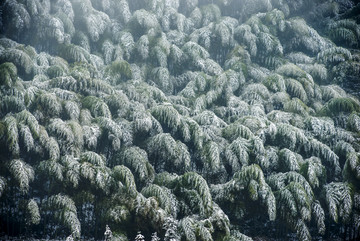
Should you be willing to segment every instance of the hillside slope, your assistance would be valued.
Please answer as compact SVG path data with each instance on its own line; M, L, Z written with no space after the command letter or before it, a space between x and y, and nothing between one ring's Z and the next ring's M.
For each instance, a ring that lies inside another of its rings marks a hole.
M286 239L355 239L360 237L360 103L359 99L360 67L360 4L349 0L300 0L40 0L4 0L0 5L0 236L63 239L71 234L76 239L103 239L106 224L110 226L114 240L133 240L140 229L148 241L154 232L163 240L199 240L210 241L251 240L258 237L277 240Z

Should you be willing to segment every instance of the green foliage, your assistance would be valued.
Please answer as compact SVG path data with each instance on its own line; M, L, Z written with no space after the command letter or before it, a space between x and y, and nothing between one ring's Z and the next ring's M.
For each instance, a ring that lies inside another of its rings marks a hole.
M56 137L62 141L67 144L73 144L75 139L75 138L74 134L69 125L58 118L54 119L52 119L48 127L48 133Z
M63 176L63 166L58 162L54 160L45 160L47 161L42 161L39 163L39 167L40 171L44 173L44 174L52 177L52 179L54 179L60 182L63 181L64 177Z
M156 232L165 240L253 240L238 230L250 236L276 239L297 238L301 240L332 238L356 239L360 228L358 187L360 175L359 155L360 107L357 90L360 67L358 9L351 1L321 1L245 0L241 1L227 0L106 0L43 0L7 0L0 3L0 94L0 195L1 199L0 218L6 237L32 237L56 239L71 233L68 239L101 239L105 223L111 226L114 240L128 240L138 229L147 235Z
M299 98L301 101L306 102L307 102L308 98L307 94L305 90L301 84L297 80L293 79L287 79L286 81L286 85L287 91L291 96Z
M242 185L243 185L247 188L250 199L254 201L260 199L263 205L267 206L267 211L269 218L272 222L276 217L276 202L275 197L270 187L266 182L264 175L261 168L255 164L251 165L242 167L241 171L234 174L234 179Z
M282 189L291 183L295 183L299 184L306 193L306 195L312 202L314 194L311 187L307 180L300 174L296 172L290 171L291 172L272 174L267 180L267 181L272 188L274 190L278 190Z
M309 222L313 214L317 223L318 232L323 234L325 230L324 217L324 212L318 201L314 201L314 194L309 184L302 175L295 172L288 172L286 173L281 173L270 176L268 180L269 184L275 192L275 194L279 208L281 218L289 225L292 230L296 231L299 239L309 240L311 237L309 230L305 222Z
M109 82L114 84L115 85L130 79L132 78L132 71L130 67L130 64L126 61L114 61L106 68L105 73L107 74L105 74L109 80Z
M310 232L307 227L303 220L302 219L298 219L297 224L296 222L295 229L296 229L298 238L302 240L311 240L311 236Z
M298 215L303 220L309 221L311 216L310 207L311 202L304 189L299 183L294 182L290 182L285 188L281 189L279 193L278 192L279 198L279 202L283 207L281 211L282 218L287 219L287 215L291 215L292 218L296 218ZM295 228L298 229L298 227Z
M154 68L151 73L153 80L157 87L163 91L164 93L169 94L173 92L173 83L172 83L168 69L163 67L158 67L160 68Z
M264 82L263 84L267 87L270 91L277 92L285 91L286 89L285 81L281 75L275 74L274 75L268 76Z
M142 133L150 133L151 135L155 135L163 132L161 124L149 113L144 111L139 111L134 114L133 120L133 129L135 134Z
M56 94L48 93L45 92L40 95L39 95L37 99L37 103L39 104L39 108L46 114L52 117L59 117L62 111L62 106L59 100L55 95Z
M355 111L358 112L360 111L360 107L359 102L351 98L334 98L327 102L325 106L320 110L319 115L326 116L332 116L337 115L342 112L347 113L351 113Z
M54 218L63 225L67 227L75 237L79 238L81 233L81 225L79 220L77 216L77 209L74 202L69 196L61 194L56 194L58 195L53 195L49 197L46 201L45 205L46 209L52 210L54 213Z
M210 214L212 210L212 199L209 188L204 178L198 174L194 172L188 172L179 178L179 183L184 187L190 189L194 189L200 196L205 209L205 214Z
M212 141L210 141L205 145L202 153L203 165L204 165L203 170L206 174L205 175L219 174L221 171L222 167L220 157L220 149L216 143Z
M120 224L124 223L129 220L130 216L130 213L128 209L124 206L115 206L108 210L108 216L111 221L117 224Z
M360 130L360 118L358 114L353 113L349 116L347 125L349 129L355 132L359 132Z
M296 49L312 53L312 54L317 53L320 51L325 51L332 46L325 38L321 37L317 31L311 27L307 25L306 21L299 17L295 17L287 20L287 26L289 29L290 39L288 48L292 49Z
M116 166L112 169L112 175L116 184L119 189L125 188L126 192L127 192L132 196L136 195L137 192L133 174L132 174L131 170L124 166L120 165Z
M343 174L346 178L351 180L353 178L360 179L360 164L359 153L354 152L350 152L346 157L346 162L343 170Z
M229 235L225 236L224 241L233 241L237 240L244 241L252 241L253 239L243 234L238 231L234 231L236 232L232 232L231 235Z
M171 135L166 133L162 133L150 138L147 146L147 150L149 154L150 159L150 163L154 164L154 167L157 172L162 171L169 171L179 173L183 173L188 170L189 170L190 166L190 155L188 151L186 146L179 141L175 141Z
M326 201L328 209L330 216L334 222L338 223L340 219L346 222L349 220L352 210L353 201L352 200L351 190L350 186L346 183L331 182L324 187L326 197Z
M41 144L46 147L44 148L47 150L48 154L50 160L59 160L60 156L60 149L59 145L56 140L56 139L52 137L47 137L44 133L44 136L41 136L40 139L41 139L45 142Z
M100 117L111 118L111 113L106 103L102 100L101 99L94 96L88 96L83 99L82 103L84 107L90 110L93 117Z
M18 132L17 123L16 119L12 116L6 116L4 119L5 129L6 127L6 137L7 135L6 141L6 145L7 145L9 150L12 154L14 156L18 156L20 151L19 142L19 137Z
M300 171L304 177L306 177L309 183L312 187L313 189L321 187L324 182L325 182L326 178L326 172L325 168L322 164L320 159L316 157L312 157L308 159L307 159L301 164L301 168Z
M206 26L211 22L215 22L220 19L221 14L220 10L221 11L217 5L213 4L208 4L210 5L206 5L201 8L202 16L202 26Z
M0 84L5 86L8 87L12 87L12 86L17 80L17 70L16 66L12 63L11 62L7 62L0 65Z
M137 181L140 183L145 184L150 182L154 180L155 171L151 164L149 163L148 158L146 151L143 150L137 147L131 147L124 150L119 157L120 159L121 157L121 163L129 168L135 176Z
M248 165L249 159L249 142L248 142L244 139L240 137L235 140L229 145L226 148L225 152L225 156L227 164L231 167L231 173L236 173L234 172L240 171L242 166Z
M188 241L192 240L196 240L196 237L194 225L194 220L192 218L188 217L187 217L183 219L182 219L180 223L180 227L184 234L186 240Z
M145 10L146 9L142 9L134 12L132 16L129 21L129 23L132 27L130 28L132 29L134 34L138 34L141 36L142 34L146 34L149 29L154 28L159 24L156 18L152 13Z
M293 98L293 99L284 104L284 111L288 112L292 112L297 114L305 116L308 115L309 109L309 107L304 104L301 100L297 98Z
M162 105L158 105L152 109L151 114L165 127L171 130L176 130L180 124L181 118L181 117L177 110L171 105L167 103L166 103Z
M335 127L333 121L329 118L325 118L319 117L321 118L315 117L310 117L305 120L305 122L306 128L310 131L311 131L314 136L321 139L326 139L326 137L331 136L333 136L335 133Z
M142 35L136 43L136 45L135 47L140 59L142 60L146 60L149 56L149 39L147 35Z
M95 166L104 167L106 163L105 162L104 157L103 157L98 154L94 152L88 151L89 152L84 152L82 153L80 158L80 162L86 162L90 163Z
M209 57L209 53L202 47L196 43L194 42L188 41L190 42L185 43L183 47L182 46L182 50L186 56L188 60L193 62L191 63L198 63L199 60L200 62L200 59L205 59Z
M0 55L0 62L2 63L7 62L11 62L15 65L19 72L19 74L26 75L24 76L33 74L35 66L30 56L24 51L20 49L14 48L7 48L3 50L2 51Z
M72 24L71 20L67 19L66 18L63 14L59 14L57 17L53 17L49 15L45 15L41 18L38 18L36 23L42 31L38 31L36 34L38 35L39 40L46 41L47 39L51 39L56 41L56 42L60 44L64 43L65 35L64 25L63 21L68 24L67 25L68 29ZM74 28L73 25L72 28ZM74 29L71 30L74 31Z
M58 53L59 53L59 57L60 56L66 60L71 63L76 62L88 62L88 61L90 57L89 53L83 48L79 46L71 44L63 44L65 45L60 45Z
M94 152L89 151L87 152L83 152L80 157L80 168L77 163L70 159L67 164L70 165L74 165L74 174L68 171L67 173L69 180L72 184L76 186L78 181L79 175L86 180L93 186L98 190L100 190L105 193L108 193L110 189L111 177L110 179L111 174L109 169L106 166L106 161L104 157Z
M64 167L65 170L64 171L65 180L71 185L75 188L78 186L80 178L80 164L74 157L69 155L66 155L61 158L61 163Z
M350 51L344 48L340 47L331 47L333 48L326 49L318 53L317 58L317 59L320 63L324 63L326 65L333 65L343 61L350 60L352 59L352 56Z
M288 171L299 171L300 168L298 159L296 154L289 150L290 149L283 148L279 153L279 164L282 168L283 170Z
M28 224L33 225L31 224L38 225L40 222L40 218L41 220L39 209L37 202L33 199L31 199L27 204L26 208L27 208L28 219L27 222Z
M321 86L321 90L322 98L324 101L328 101L332 99L333 98L337 98L346 97L346 93L340 86L334 85L328 85L326 86Z
M318 201L314 201L312 205L312 214L315 219L319 235L320 233L322 236L325 232L325 213L323 209Z
M297 149L295 148L298 147L302 146L308 142L308 139L305 134L304 131L291 125L282 123L280 123L276 125L276 133L275 137L278 144L279 142L280 146L282 146L288 148L291 150Z
M73 75L78 79L71 76L62 77L56 78L50 81L50 85L54 88L59 88L64 89L69 91L80 92L85 95L89 95L101 92L108 94L112 94L114 92L112 87L105 82L97 79L90 78L90 74L87 69L81 68L83 67L77 66L80 68L74 69Z
M76 102L72 101L66 101L64 105L64 110L69 118L69 119L73 120L77 120L78 119L80 114L80 110L79 106Z
M328 26L331 38L337 43L346 45L352 47L357 47L359 43L360 37L360 28L356 21L349 19L343 19L341 20L332 22Z
M6 179L5 181L4 177L0 177L0 197L1 197L5 190L6 186Z
M170 240L179 241L180 239L180 237L178 233L178 221L172 218L173 217L170 217L166 218L164 223L163 228L166 232L165 233L164 241L172 241Z
M267 100L269 97L269 93L267 89L264 85L260 84L250 84L252 85L248 85L246 89L242 94L242 98L248 102L248 104L252 105L255 104L262 104L267 101Z
M231 125L230 125L223 129L223 135L226 139L233 140L237 139L239 137L246 138L244 139L249 139L254 136L253 135L253 134L249 128L245 126L240 124L235 123Z
M30 181L31 183L34 179L35 175L33 168L22 160L20 159L15 159L9 162L9 170L12 176L18 184L21 192L25 194L29 191L30 185Z
M178 208L177 205L175 197L170 191L170 190L165 187L161 187L155 184L151 184L142 189L141 193L146 197L154 197L158 201L159 205L167 214L176 215L176 212Z
M7 32L9 35L13 37L25 30L30 28L31 23L31 19L30 15L24 5L14 0L11 1L3 2L4 6L4 12L9 14L8 17L9 17L11 21L7 21L3 24L6 26Z

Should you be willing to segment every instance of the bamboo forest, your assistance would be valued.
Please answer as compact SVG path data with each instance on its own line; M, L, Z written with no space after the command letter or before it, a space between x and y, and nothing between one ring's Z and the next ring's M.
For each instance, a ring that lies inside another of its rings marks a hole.
M360 240L360 4L358 0L0 0L0 240L69 240L157 241L356 240Z

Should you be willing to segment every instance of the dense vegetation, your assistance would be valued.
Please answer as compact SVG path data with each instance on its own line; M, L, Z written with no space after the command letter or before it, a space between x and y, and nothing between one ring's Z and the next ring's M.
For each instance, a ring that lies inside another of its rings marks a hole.
M113 240L133 240L140 229L148 241L155 231L162 240L196 240L213 241L250 240L255 237L305 240L336 237L354 239L359 237L360 219L360 104L359 100L360 66L360 4L348 0L76 0L3 0L0 5L0 235L41 238L64 238L71 234L76 239L103 239L106 223L110 226Z

